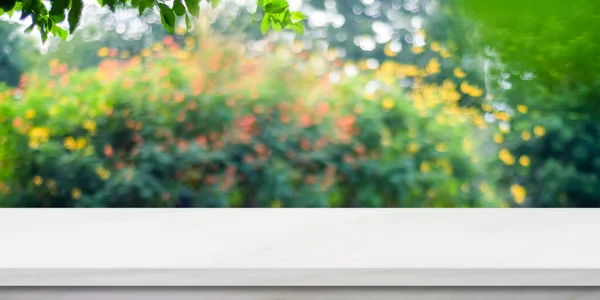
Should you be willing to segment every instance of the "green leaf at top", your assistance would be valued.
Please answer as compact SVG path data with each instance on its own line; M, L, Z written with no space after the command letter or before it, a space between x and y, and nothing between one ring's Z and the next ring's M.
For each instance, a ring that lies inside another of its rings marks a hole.
M178 16L182 16L186 13L186 9L182 2L182 0L175 0L173 6L173 12Z
M168 6L163 3L159 3L158 5L160 12L161 17L161 21L164 26L170 33L174 33L174 29L176 18L174 13L172 9Z
M301 21L306 19L306 17L303 13L299 12L291 12L291 17L292 19L297 21Z
M277 14L282 13L288 9L288 4L286 0L276 0L272 2L265 5L264 10L269 13L272 14Z
M297 34L302 35L304 34L304 27L302 23L293 23L289 25Z
M260 27L260 29L263 35L269 30L270 26L270 16L269 14L265 14L262 19Z
M34 29L36 25L34 24L32 24L24 30L25 33L29 33Z
M154 6L154 1L152 0L137 0L139 1L138 10L140 17L144 13L146 9L152 9Z
M215 8L220 4L221 0L211 0L211 4L213 9Z
M277 32L282 30L283 26L281 22L279 21L276 21L272 22L272 28Z
M64 29L58 26L54 26L52 30L52 33L57 36L59 36L62 40L66 40L68 35L68 32Z
M193 16L197 18L199 15L199 0L185 0L185 3L187 7L189 13Z
M79 24L79 23L83 8L83 0L72 0L71 7L68 14L69 32L72 34L75 30Z

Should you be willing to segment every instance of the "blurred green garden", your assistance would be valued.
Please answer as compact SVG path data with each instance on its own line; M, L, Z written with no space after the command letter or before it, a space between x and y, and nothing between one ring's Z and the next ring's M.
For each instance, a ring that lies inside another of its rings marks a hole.
M600 128L598 55L600 5L590 0L567 4L546 0L545 9L512 0L500 7L482 0L310 0L289 2L307 16L304 35L289 31L261 33L255 2L243 0L222 1L218 7L202 6L200 19L188 31L182 23L171 33L164 28L158 13L150 11L141 18L126 8L113 13L92 3L84 8L82 27L65 41L53 37L41 45L39 35L23 33L25 27L12 17L0 22L0 207L600 207ZM523 9L518 16L504 10L511 6Z

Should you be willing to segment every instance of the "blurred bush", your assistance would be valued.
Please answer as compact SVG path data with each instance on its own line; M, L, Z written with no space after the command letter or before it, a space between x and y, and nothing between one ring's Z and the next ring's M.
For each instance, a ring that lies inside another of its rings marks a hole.
M51 60L49 74L26 74L19 89L5 89L0 94L0 203L4 206L33 207L361 207L453 207L500 206L482 175L478 138L486 124L477 110L456 106L458 90L462 90L479 97L482 92L477 87L449 79L442 84L428 83L424 78L436 73L435 67L421 67L388 62L374 70L368 66L328 63L323 55L297 54L275 47L255 58L244 56L239 45L217 37L197 39L187 37L181 46L168 36L163 43L150 48L151 55L132 57L126 60L113 59L119 53L109 53L97 69L71 70L58 60ZM397 79L410 85L411 91L399 89Z
M503 99L515 106L511 110L510 127L498 128L493 138L498 144L498 155L494 165L502 165L498 170L499 182L506 198L513 197L513 206L547 207L600 207L600 128L599 117L592 109L587 113L581 111L590 100L589 93L597 88L590 86L581 90L559 89L552 87L552 92L545 86L536 81L528 81L514 80L511 88L503 93Z

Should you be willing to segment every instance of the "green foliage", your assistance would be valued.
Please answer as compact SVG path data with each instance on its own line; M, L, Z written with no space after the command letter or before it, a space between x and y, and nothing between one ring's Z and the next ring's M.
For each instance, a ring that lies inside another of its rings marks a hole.
M36 29L40 32L42 41L46 41L49 33L64 40L78 28L84 7L83 0L51 0L49 10L42 0L4 0L0 9L0 15L6 14L10 16L19 11L21 20L31 17L33 23L25 30L28 32ZM156 9L160 12L162 25L170 32L174 31L177 20L181 18L185 20L186 24L190 24L190 16L197 18L199 14L199 8L201 0L178 0L174 1L158 0L98 0L98 4L109 9L114 12L118 8L133 8L138 10L141 17L147 9ZM271 27L277 31L287 28L292 29L299 34L303 33L304 28L301 22L304 18L300 12L290 12L287 0L259 0L259 7L263 10L266 21L260 26L264 33ZM204 0L210 2L213 7L219 6L220 0ZM61 24L66 18L69 27L65 28Z
M0 179L3 193L0 202L7 206L46 207L162 207L185 206L214 207L256 206L315 207L452 207L497 206L501 204L484 198L479 188L481 171L471 155L475 141L469 118L445 115L453 105L441 100L436 86L424 86L425 99L413 100L395 85L387 85L373 93L365 93L365 85L382 75L374 71L358 77L343 76L336 85L324 78L305 60L290 61L274 54L249 60L237 53L222 40L201 40L199 53L173 49L166 52L159 51L147 60L135 57L125 62L107 59L98 68L85 71L66 71L57 63L48 75L29 75L22 95L8 90L3 92L0 125L2 136Z
M491 162L493 167L500 163L503 167L497 168L500 188L508 198L512 195L515 200L515 206L550 207L600 207L600 171L598 167L600 119L598 101L600 94L600 79L597 72L600 35L600 6L596 1L580 0L567 3L559 1L504 1L463 0L443 2L456 24L463 24L450 29L448 34L455 37L463 52L469 55L479 55L488 59L489 67L487 73L488 91L495 96L495 104L506 105L505 111L512 115L509 125L511 129L498 131L495 139L500 142L498 159Z

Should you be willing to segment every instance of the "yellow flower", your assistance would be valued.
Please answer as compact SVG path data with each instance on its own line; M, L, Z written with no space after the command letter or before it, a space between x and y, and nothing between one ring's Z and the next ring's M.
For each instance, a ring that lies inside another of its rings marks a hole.
M71 195L73 199L77 199L81 198L82 193L80 189L78 188L74 188L73 190L72 188Z
M28 143L28 146L32 149L37 149L39 147L40 143L38 141L34 140L30 140Z
M440 64L438 60L434 58L432 58L429 62L427 66L426 65L426 70L428 74L435 74L440 72Z
M515 163L515 159L513 155L510 152L510 151L504 148L500 150L498 156L506 165L512 165Z
M384 54L389 57L393 57L397 55L397 52L393 51L388 43L384 49Z
M110 171L109 171L104 168L100 166L99 165L96 169L96 172L99 177L103 180L106 180L110 178Z
M524 155L520 157L519 161L520 165L525 166L523 167L528 167L530 164L530 158L528 156Z
M442 86L443 89L451 90L455 90L456 88L456 86L453 81L447 79L443 81Z
M441 143L437 143L435 146L436 151L441 152L446 152L447 150L447 146L445 144Z
M431 50L435 52L439 52L441 49L440 43L438 42L432 42L430 46Z
M466 75L462 69L458 68L458 67L454 69L454 76L458 77L456 78L461 78L461 79L466 77Z
M154 44L152 48L155 51L159 51L163 49L163 45L162 44L157 42L157 43Z
M424 52L424 48L423 47L413 46L411 50L412 50L412 52L416 54L420 54Z
M49 61L49 67L54 69L58 67L60 63L61 62L57 61L59 60L54 58Z
M501 144L504 140L504 136L502 134L498 133L495 133L493 137L493 141L498 144Z
M40 127L35 127L29 131L29 137L32 139L43 142L47 142L49 139L49 130L48 128Z
M437 193L436 192L435 190L431 189L430 188L427 192L428 197L431 198L435 197Z
M36 114L35 110L31 109L30 109L26 112L25 117L27 119L33 119L36 115Z
M55 116L58 112L58 111L57 107L54 106L50 108L49 111L50 116Z
M76 142L76 148L77 150L82 149L87 145L87 141L83 138L78 138Z
M42 177L36 175L35 177L34 175L33 181L34 185L39 186L43 184L43 180Z
M390 98L386 98L382 101L382 105L384 108L388 110L393 108L395 105L394 101Z
M520 185L516 184L514 184L510 187L510 191L513 196L516 203L520 205L524 203L526 195L526 191L524 187Z
M417 152L419 149L420 148L418 144L414 142L410 142L412 143L409 143L407 148L408 148L409 153L413 154Z
M510 120L510 116L505 112L503 111L499 111L501 112L496 112L494 113L494 117L499 120L505 121L509 121Z
M524 114L527 113L528 109L528 107L523 105L517 105L517 110L522 113Z
M97 55L100 57L104 57L108 56L110 50L107 47L103 47L98 50Z
M147 57L151 55L151 50L146 48L142 50L140 54L143 57Z
M56 182L53 180L51 179L46 181L46 185L50 188L52 188L52 189L56 187Z
M479 89L478 87L469 85L467 82L463 82L460 87L461 92L462 92L473 97L479 97L483 94L483 90Z
M185 34L187 30L186 29L185 27L179 26L175 29L175 34L180 36Z
M59 101L60 105L65 106L67 103L68 105L69 99L65 97L61 97Z
M488 193L492 190L491 189L488 183L484 182L485 183L481 183L480 188L480 189L482 192L487 194Z
M462 145L463 147L463 151L470 154L473 149L473 144L471 140L472 139L466 138L463 141Z
M522 139L526 141L530 140L531 136L531 133L527 131L523 131L521 135Z
M482 105L482 109L487 112L491 112L493 110L493 106L490 104L486 104L488 103Z
M65 138L63 143L65 148L72 151L76 149L77 147L77 143L73 137L68 137L66 138Z
M126 50L122 51L120 54L120 58L124 59L129 57L130 56L130 52Z
M405 75L410 77L414 77L418 75L418 69L416 66L412 65L408 65L401 68L402 71Z
M539 137L540 137L544 136L546 131L545 132L545 128L538 125L534 127L534 134Z
M441 49L440 51L440 55L444 58L448 58L452 56L448 50L446 49Z
M466 193L467 192L468 192L469 187L467 183L463 183L461 186L461 191Z
M94 147L90 146L86 146L88 147L85 147L84 151L84 155L86 156L90 156L94 154L95 152L95 151Z
M423 161L420 166L420 171L423 173L427 173L431 170L431 166L429 162L425 161Z
M192 46L195 44L195 40L194 37L190 36L189 36L184 39L184 42L186 45L191 47ZM300 45L301 47L301 44Z
M453 173L453 168L451 163L445 158L441 158L443 159L438 160L438 164L442 169L445 174L449 175Z
M92 120L86 120L84 123L83 127L87 130L92 134L94 134L96 130L96 123Z

